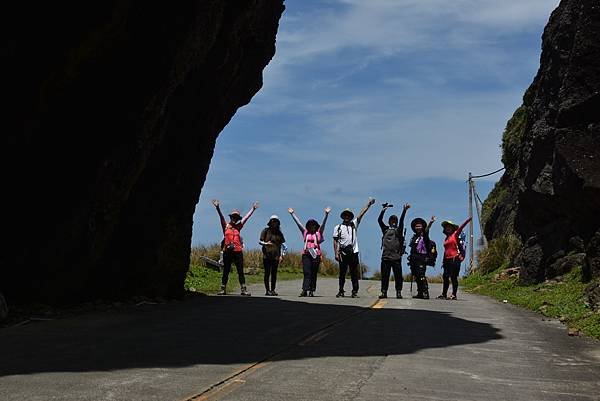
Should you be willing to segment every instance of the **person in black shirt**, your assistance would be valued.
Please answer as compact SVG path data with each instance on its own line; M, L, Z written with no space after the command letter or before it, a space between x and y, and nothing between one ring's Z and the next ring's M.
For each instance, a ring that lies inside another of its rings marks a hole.
M412 298L429 299L428 285L426 277L426 268L431 247L431 242L429 236L429 230L431 226L435 221L435 216L432 216L428 225L423 218L415 218L411 223L411 227L414 233L409 245L410 246L409 263L411 273L415 280L417 285L417 295Z
M383 234L382 243L381 272L381 290L380 299L387 298L390 276L390 272L393 271L395 282L396 298L401 299L401 294L403 283L401 260L404 253L404 221L406 213L410 206L408 203L404 205L400 219L395 215L391 215L388 220L389 226L383 223L383 217L386 210L391 207L389 204L385 203L378 217L378 222Z

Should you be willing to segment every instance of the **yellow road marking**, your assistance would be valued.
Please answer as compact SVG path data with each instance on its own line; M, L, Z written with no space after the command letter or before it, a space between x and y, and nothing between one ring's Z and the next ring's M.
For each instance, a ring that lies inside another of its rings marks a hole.
M382 309L385 305L387 302L387 301L383 299L380 299L370 308L375 309Z

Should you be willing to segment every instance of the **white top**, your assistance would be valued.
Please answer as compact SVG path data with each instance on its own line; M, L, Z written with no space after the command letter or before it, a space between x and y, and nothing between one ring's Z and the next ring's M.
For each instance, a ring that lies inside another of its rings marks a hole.
M351 222L355 225L353 226L343 224L339 224L334 227L333 236L334 240L337 241L340 248L349 245L353 245L354 254L359 252L357 233L358 224L358 219L356 218Z

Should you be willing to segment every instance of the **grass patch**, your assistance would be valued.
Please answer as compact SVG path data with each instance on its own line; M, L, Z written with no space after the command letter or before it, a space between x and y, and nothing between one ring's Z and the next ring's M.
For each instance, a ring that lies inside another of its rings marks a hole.
M515 235L510 234L498 237L489 242L488 246L480 250L477 255L477 269L480 274L485 274L500 269L505 269L510 267L521 249L521 240Z
M207 266L201 256L205 256L214 260L219 260L220 247L217 243L213 245L193 247L191 251L190 266L184 285L185 290L214 294L220 290L222 273ZM246 284L263 283L264 272L262 251L257 249L244 250L244 263ZM278 281L299 279L303 277L301 260L302 256L299 252L289 252L279 266L277 277ZM324 255L319 272L320 276L338 276L338 263ZM239 280L235 267L233 267L228 279L227 291L236 294L239 290Z
M576 329L593 338L600 339L600 311L594 312L587 304L584 290L586 286L581 277L581 269L576 269L563 277L562 281L550 281L538 284L525 286L517 284L517 277L495 282L491 280L500 269L496 271L485 274L477 272L463 279L461 283L467 291L501 300L506 300L512 304L538 312L546 316L559 319L569 327Z

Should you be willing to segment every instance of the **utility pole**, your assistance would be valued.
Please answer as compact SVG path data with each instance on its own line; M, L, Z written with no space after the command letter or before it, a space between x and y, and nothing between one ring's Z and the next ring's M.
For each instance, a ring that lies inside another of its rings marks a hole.
M474 271L474 231L473 226L474 228L473 217L473 181L472 174L473 173L469 172L468 184L469 190L469 216L471 220L469 224L469 274L472 274Z

